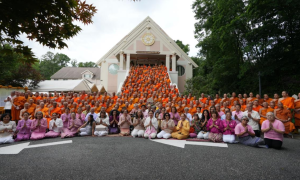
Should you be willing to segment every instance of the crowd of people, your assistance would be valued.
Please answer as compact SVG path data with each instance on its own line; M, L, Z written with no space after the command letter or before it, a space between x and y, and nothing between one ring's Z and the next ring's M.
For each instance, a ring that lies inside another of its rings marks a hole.
M56 137L67 138L78 136L105 136L109 134L117 134L121 136L144 137L148 139L163 138L185 139L190 138L206 139L213 142L240 143L251 146L281 149L283 137L292 137L292 133L297 133L300 123L300 92L297 99L290 97L286 91L282 91L282 97L275 93L272 99L266 93L262 99L258 94L254 97L253 93L236 95L233 91L230 98L226 93L221 99L217 93L214 97L202 93L200 98L190 95L180 95L176 86L170 85L170 80L165 66L139 66L132 67L119 95L95 92L91 93L81 92L77 93L73 92L33 93L31 91L21 92L12 91L10 96L5 99L5 114L1 115L0 128L0 144L32 139L33 140Z

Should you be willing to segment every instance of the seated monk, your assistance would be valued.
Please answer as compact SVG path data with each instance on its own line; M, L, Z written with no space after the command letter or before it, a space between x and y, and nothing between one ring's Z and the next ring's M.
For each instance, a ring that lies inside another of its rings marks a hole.
M270 97L266 94L264 94L264 98L263 101L268 103L269 105L270 103L273 99L272 98L268 98Z
M236 93L234 92L233 91L232 96L230 99L230 107L229 105L230 109L233 105L234 108L237 103L235 105L235 101L238 101L239 99L240 98L236 97Z
M214 100L215 104L219 104L220 103L222 99L219 97L219 94L217 94L216 93L215 98Z
M275 92L273 100L275 104L276 107L277 105L279 101L279 95L276 93ZM276 108L276 109L277 109L278 108Z
M247 98L247 104L250 102L252 102L257 99L254 97L252 92L249 93L249 98Z
M275 118L279 120L284 123L285 129L285 135L288 135L288 137L292 137L292 135L291 133L295 128L294 124L291 121L292 115L290 110L284 107L282 103L280 102L278 102L278 109L276 109L274 110Z
M274 110L273 108L269 107L268 108L268 104L267 102L263 102L263 106L262 107L259 111L260 119L260 125L262 125L262 124L267 118L267 113L269 112L273 112Z
M29 117L30 119L34 119L34 115L36 107L36 104L34 104L34 100L32 99L30 99L29 102L29 107L27 111L30 115Z
M264 101L265 100L261 98L259 94L256 94L256 99L258 100L258 104L261 105L262 105L262 104Z
M253 108L251 108L255 111L259 112L259 110L263 107L259 105L259 100L257 99L253 101Z
M200 101L205 104L207 99L207 97L206 99L204 93L201 93L201 98L199 98L199 102Z

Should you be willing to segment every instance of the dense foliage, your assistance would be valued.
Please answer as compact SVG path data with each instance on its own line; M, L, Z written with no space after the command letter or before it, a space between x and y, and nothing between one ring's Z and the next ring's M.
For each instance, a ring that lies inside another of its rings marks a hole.
M203 58L198 58L199 67L194 72L194 78L187 81L187 92L197 93L197 91L209 94L219 93L226 93L234 91L239 93L250 92L258 93L259 89L259 74L261 78L262 93L272 94L286 89L292 93L298 93L300 88L300 72L298 66L300 62L300 1L296 0L196 0L192 5L197 21L195 25L195 36L199 42L196 46L200 48L199 55Z

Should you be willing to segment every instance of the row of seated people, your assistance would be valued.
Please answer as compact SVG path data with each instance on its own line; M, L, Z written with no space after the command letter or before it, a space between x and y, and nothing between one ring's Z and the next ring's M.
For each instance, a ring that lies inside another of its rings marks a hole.
M101 99L107 99L106 103L100 103L100 101L94 101L92 97L91 100L81 100L77 98L77 94L75 93L73 98L71 98L73 94L71 92L68 96L63 98L59 97L59 101L55 98L48 101L47 99L42 100L38 100L39 94L30 98L28 102L24 103L24 107L20 106L12 106L15 110L11 112L12 120L17 120L22 118L22 113L29 112L31 120L34 116L35 112L39 111L43 111L44 118L47 118L49 124L51 117L53 113L58 113L59 116L65 112L65 109L69 108L73 112L77 113L78 109L81 109L84 113L89 112L92 107L94 107L96 112L99 113L103 106L108 114L113 108L117 107L119 111L125 107L129 112L133 111L134 107L134 103L138 101L138 98L133 98L128 101L121 100L113 94L112 98L105 93ZM190 104L182 104L187 100L180 101L173 103L164 103L159 101L155 102L157 106L165 107L167 112L171 112L172 107L176 107L179 114L185 113L184 109L189 108L188 112L192 115L196 113L198 108L200 107L202 112L206 109L210 109L212 107L216 107L217 112L224 112L228 107L232 112L236 110L236 105L239 104L241 105L240 111L246 111L246 105L243 104L243 100L237 101L231 101L235 97L235 93L232 93L233 96L227 101L222 101L226 98L221 99L220 101L216 99L209 104L202 103L201 97L199 100L193 100L190 98ZM263 121L267 112L273 111L278 108L276 103L281 102L286 110L294 110L292 115L295 119L295 124L296 128L300 128L300 92L298 95L299 98L295 100L294 98L288 97L286 92L282 91L282 97L284 97L277 100L272 99L265 95L268 99L264 99L261 106L258 99L251 101L247 101L249 105L249 103L253 103L253 110L259 112L261 117L261 121ZM148 105L143 100L138 103L139 109L144 105ZM20 97L19 93L17 91L15 95L11 95L16 99ZM84 97L86 98L91 96L82 91L81 95L82 97L85 93ZM207 98L205 96L204 99L207 103ZM132 97L136 97L135 93ZM133 102L133 99L137 99L137 100ZM5 103L8 103L7 99ZM18 119L15 118L18 116ZM16 112L18 112L16 116ZM93 97L96 98L97 96Z
M195 113L192 119L187 118L187 114L181 114L179 121L175 120L175 116L155 108L144 112L139 108L133 115L133 121L126 108L122 113L117 110L112 110L109 116L104 109L97 115L92 108L85 118L83 114L70 113L68 108L67 113L62 115L62 118L58 118L58 114L53 113L52 118L49 124L49 130L47 133L47 120L43 118L43 113L39 110L35 115L35 120L29 120L29 113L25 112L22 119L16 127L15 121L10 121L10 114L5 114L1 117L0 126L0 143L11 143L15 141L26 140L30 139L34 140L60 136L61 138L72 137L76 135L85 136L85 135L98 136L104 136L108 134L119 134L122 136L127 136L131 134L133 137L158 138L168 138L172 137L177 139L198 138L209 139L210 141L217 142L237 143L236 135L240 143L251 146L276 148L277 149L281 148L285 126L280 120L276 120L273 112L267 112L267 119L262 123L261 130L264 134L264 139L260 139L260 130L256 130L255 122L257 121L258 113L252 110L251 104L247 105L248 111L238 119L236 114L234 117L229 109L225 111L225 120L220 119L218 112L214 110L210 112L204 109L203 113ZM132 130L129 128L133 126Z

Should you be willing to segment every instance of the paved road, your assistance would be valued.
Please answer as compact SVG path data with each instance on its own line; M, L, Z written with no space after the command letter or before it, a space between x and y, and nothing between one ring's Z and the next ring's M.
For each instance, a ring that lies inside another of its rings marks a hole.
M299 179L300 161L300 140L296 139L284 139L284 148L281 150L254 148L245 146L238 144L229 144L227 148L200 146L186 145L184 149L154 142L145 139L125 137L77 137L72 139L74 143L53 146L25 149L16 155L0 155L0 180L13 179L45 179L43 180L55 179L132 179L221 179ZM54 139L46 139L38 141L32 141L30 145L53 142L62 141L59 137ZM8 145L0 145L1 148Z

